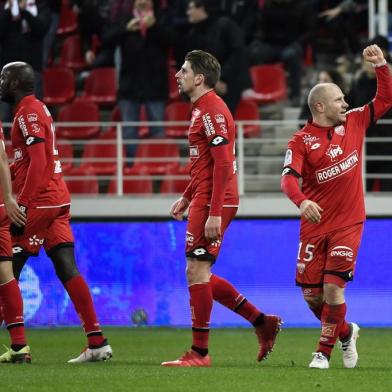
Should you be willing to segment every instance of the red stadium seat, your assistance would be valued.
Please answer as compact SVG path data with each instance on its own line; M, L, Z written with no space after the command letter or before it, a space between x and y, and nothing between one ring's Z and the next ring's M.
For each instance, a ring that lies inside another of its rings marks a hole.
M101 136L95 141L85 145L82 160L82 167L86 166L90 167L93 173L100 175L112 175L116 173L117 169L117 148L115 135L110 134L110 133L106 133ZM102 162L98 161L98 159L102 159Z
M234 116L234 120L238 121L245 120L260 120L260 116L257 104L252 100L241 100L239 104L236 109L235 115ZM244 137L258 137L261 133L261 129L260 125L244 125Z
M58 122L100 122L100 115L98 107L95 103L82 100L76 100L60 109L58 116ZM70 139L87 139L96 136L99 132L101 128L97 125L78 126L74 127L70 126L65 126L57 125L57 133L59 137Z
M92 70L90 74L85 81L83 95L86 98L100 105L113 105L116 101L117 88L116 79L116 73L115 68L97 68Z
M189 165L181 167L175 172L171 173L168 173L169 175L182 176L187 178L178 178L174 179L174 178L170 179L168 178L163 180L160 189L160 193L177 194L182 194L185 190L190 181L189 172L190 167Z
M78 27L78 16L73 10L68 0L63 0L61 7L59 23L57 29L57 34L62 35L69 34L77 31Z
M125 168L123 172L124 179L123 182L123 194L140 194L151 195L153 192L153 186L151 178L149 178L147 173L134 167L129 168ZM117 183L116 179L110 180L108 191L109 194L117 194ZM143 178L126 178L129 176L143 176Z
M66 183L69 190L71 194L76 195L74 194L81 195L85 194L92 195L99 195L99 185L97 176L88 168L77 167L79 168L74 168L66 173L64 177Z
M82 54L81 44L79 35L71 35L64 40L62 45L60 59L60 63L62 66L71 68L75 70L80 70L88 67Z
M187 102L181 102L179 101L170 103L166 106L165 113L165 121L182 121L189 122L191 114L191 104ZM169 125L165 127L165 135L172 138L179 137L184 138L188 136L188 131L189 125Z
M68 172L73 168L74 164L73 146L69 141L65 140L58 140L57 143L57 147L63 173Z
M136 170L144 170L146 173L154 175L160 175L175 171L176 171L179 166L179 161L180 155L178 146L175 144L168 144L164 143L158 144L149 143L147 144L140 144L137 149L134 166Z
M285 72L282 63L277 63L273 64L258 65L250 67L251 78L252 78L254 89L261 97L257 101L258 104L267 103L275 103L287 99L287 86Z
M74 98L75 94L75 81L74 74L72 70L68 68L58 67L48 68L44 71L43 76L43 91L44 95L43 100L47 105L61 105L70 102Z

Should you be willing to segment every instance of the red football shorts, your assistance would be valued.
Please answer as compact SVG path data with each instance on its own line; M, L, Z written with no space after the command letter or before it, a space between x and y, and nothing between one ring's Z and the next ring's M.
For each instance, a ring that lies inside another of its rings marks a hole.
M9 231L10 223L5 211L4 206L0 207L0 261L8 261L12 260L12 243L10 233Z
M209 206L191 205L189 211L186 238L186 257L214 263L219 253L223 238L224 232L236 214L238 207L222 207L222 221L221 232L222 240L211 242L207 241L204 235L204 227L209 215Z
M304 295L315 295L321 292L324 283L332 283L344 288L347 282L353 280L357 255L361 240L363 229L363 222L355 225L338 229L338 230L315 237L300 239L299 249L297 263L296 280L296 284L302 287Z
M74 239L70 225L70 206L47 208L32 208L27 211L27 223L24 232L21 236L12 236L14 255L21 252L27 255L37 255L42 245L46 251L49 251L57 245L65 243L73 243Z

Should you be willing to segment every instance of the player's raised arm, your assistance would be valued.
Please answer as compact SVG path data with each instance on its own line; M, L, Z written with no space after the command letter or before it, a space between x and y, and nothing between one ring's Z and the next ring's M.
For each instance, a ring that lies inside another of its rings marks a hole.
M372 103L374 111L374 120L377 120L385 114L392 106L392 76L383 53L378 45L368 45L363 51L363 59L371 63L375 69L377 80L377 93Z

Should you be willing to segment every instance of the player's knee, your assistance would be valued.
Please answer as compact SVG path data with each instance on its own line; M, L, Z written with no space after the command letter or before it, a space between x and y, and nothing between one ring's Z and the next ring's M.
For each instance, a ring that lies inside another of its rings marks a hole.
M330 305L337 305L341 304L345 302L344 293L344 288L332 283L325 283L324 286L324 296L325 302L329 304Z
M70 246L68 247L60 247L51 250L48 254L54 265L57 277L64 283L75 276L79 275L79 271L75 261L74 252L74 248Z
M186 268L186 276L188 284L194 284L204 282L208 282L210 273L210 263L206 262L196 261L188 260Z
M322 295L312 296L308 296L304 295L304 298L308 305L310 309L316 309L320 307L322 305L323 301L323 297Z

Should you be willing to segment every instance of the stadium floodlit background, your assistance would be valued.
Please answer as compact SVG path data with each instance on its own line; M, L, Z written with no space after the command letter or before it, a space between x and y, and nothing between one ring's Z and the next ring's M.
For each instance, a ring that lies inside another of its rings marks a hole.
M159 326L189 326L189 301L184 272L184 246L185 222L164 220L152 222L131 221L125 222L73 222L73 229L77 242L77 258L82 273L90 284L101 322L106 325L121 326L130 326L138 323ZM237 219L230 227L224 240L222 251L214 270L234 283L241 292L267 312L279 313L285 321L285 326L317 326L314 317L303 302L300 289L295 287L294 281L298 243L298 219ZM390 260L392 219L371 219L367 221L362 245L357 262L358 268L355 279L347 291L348 319L354 320L363 326L392 326L392 289L391 285L392 267ZM39 257L31 259L21 278L21 285L24 298L26 319L29 326L78 326L79 321L68 296L56 278L50 261L42 252ZM217 303L213 309L212 322L214 326L246 326L246 322Z

